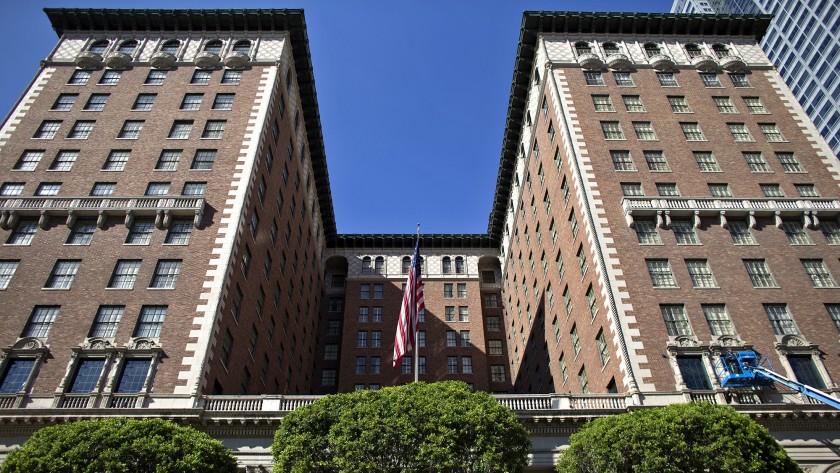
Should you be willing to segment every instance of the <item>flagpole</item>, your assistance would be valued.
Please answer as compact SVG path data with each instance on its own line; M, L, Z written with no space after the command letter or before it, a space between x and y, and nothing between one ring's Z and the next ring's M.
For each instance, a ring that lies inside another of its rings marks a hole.
M419 340L417 336L417 324L414 324L414 383L418 382L419 378ZM418 221L417 226L417 240L416 245L419 245L420 231L420 224ZM420 265L420 261L415 262L418 266L418 270L422 272L422 265ZM419 318L419 314L416 309L416 304L415 306L415 317ZM419 251L418 253L418 260L419 258Z

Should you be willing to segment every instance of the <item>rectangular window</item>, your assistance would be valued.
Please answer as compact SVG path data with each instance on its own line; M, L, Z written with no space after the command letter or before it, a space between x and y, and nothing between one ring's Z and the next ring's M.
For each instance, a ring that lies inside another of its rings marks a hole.
M151 363L151 359L146 358L136 359L133 358L125 360L119 379L118 378L115 392L120 393L136 393L140 392L145 383Z
M167 71L161 70L150 70L144 82L145 85L163 85L166 77Z
M69 133L67 137L69 139L87 139L90 135L94 126L95 121L83 120L77 120L74 124Z
M123 289L133 289L141 264L141 260L118 260L116 264L108 284L108 288Z
M734 327L725 305L723 304L703 304L702 307L703 312L708 324L710 331L713 336L735 336L736 334Z
M464 330L460 331L460 346L463 347L470 347L471 345L470 331L468 330Z
M626 197L645 196L642 188L641 183L635 182L621 182L620 185L622 191L622 195Z
M638 140L657 140L657 136L652 126L651 122L632 122L632 124Z
M501 319L497 316L486 316L487 328L488 331L501 331Z
M450 356L448 357L447 358L447 373L450 374L458 374L458 357L456 356Z
M0 290L4 290L8 288L9 284L17 269L19 264L19 260L0 260Z
M764 184L760 184L760 187L765 197L784 197L784 193L781 188L779 184L775 183L766 183Z
M677 287L676 281L670 267L669 263L667 259L647 259L646 263L653 286L654 287Z
M190 81L190 84L195 85L205 85L209 84L211 79L212 71L206 70L195 70Z
M585 84L592 86L594 85L599 86L605 85L602 74L601 72L584 72Z
M811 354L807 355L787 355L787 360L789 363L795 379L800 382L809 386L819 389L825 389L826 386L815 365Z
M82 110L89 111L103 111L109 99L110 94L104 94L99 93L95 94L91 94Z
M336 370L330 369L324 369L322 372L321 386L335 386L336 380L337 375Z
M468 307L463 306L459 306L458 309L458 321L461 322L469 322L469 311Z
M39 196L53 196L58 195L61 187L61 182L45 182L39 184L34 195Z
M381 358L378 356L374 356L370 358L370 366L369 373L372 374L379 374L381 370ZM421 369L421 373L423 372Z
M661 304L660 308L669 336L693 336L693 332L686 313L682 304Z
M575 323L572 328L570 332L570 337L575 355L577 357L581 350L581 345L578 330Z
M582 243L577 253L577 259L582 275L585 275L588 270L588 264L585 252Z
M53 269L44 287L51 289L69 289L77 272L80 265L80 260L58 260L55 264Z
M820 228L829 244L834 245L840 244L840 225L836 222L828 220L822 220L820 223Z
M776 282L771 272L764 259L745 259L743 261L749 277L754 287L758 288L765 287L777 287Z
M816 288L836 287L836 283L822 259L802 259L801 262L807 274Z
M783 142L787 141L784 137L779 129L775 123L759 123L758 125L767 142Z
M763 304L765 312L773 328L776 335L800 335L801 333L798 328L789 311L786 304Z
M144 125L144 121L140 120L126 120L124 123L122 128L118 134L117 138L122 139L138 139L141 131Z
M1 383L0 384L0 394L14 394L24 390L27 381L35 365L35 359L10 359Z
M636 168L632 159L629 151L610 151L611 157L615 170L622 171L636 171Z
M383 284L374 284L373 289L374 287L373 298L374 299L382 299L383 297Z
M769 113L761 101L760 97L742 97L745 103L750 114L765 114Z
M718 78L717 74L713 73L701 73L700 75L702 80L705 87L710 88L718 88L722 87L722 85Z
M148 111L152 110L152 109L157 97L157 94L147 93L140 93L137 97L132 107L132 110L137 111Z
M795 189L800 197L820 197L820 195L814 184L794 184Z
M735 245L755 245L756 242L751 232L749 227L745 221L737 220L731 220L727 222L728 224L728 229Z
M46 338L52 327L59 312L60 306L35 306L23 331L20 337Z
M447 298L453 298L454 296L454 285L450 283L445 283L444 286L444 297Z
M804 173L805 171L800 162L792 152L777 152L776 156L783 168L785 173Z
M152 234L154 230L154 222L150 219L135 219L129 230L125 243L131 245L148 245L151 240Z
M785 219L782 221L781 228L785 233L791 245L809 245L813 244L805 228L799 220L793 220Z
M360 299L368 299L370 296L370 284L365 283L360 285Z
M561 352L561 354L559 360L559 365L561 373L561 377L564 384L567 381L568 377L568 368L564 353Z
M169 190L170 184L169 182L150 182L147 186L146 190L144 195L149 196L158 196L167 195Z
M621 86L633 86L635 85L632 78L631 74L627 72L615 72L613 73L616 85Z
M461 359L462 364L461 368L463 374L472 374L473 372L472 361L472 357L470 356L462 356Z
M172 245L188 245L193 225L192 219L175 219L170 225L164 243Z
M374 306L372 309L372 322L376 323L380 323L383 321L382 316L382 307L378 306Z
M663 87L678 87L679 85L677 82L674 74L669 72L657 72L656 74L660 84Z
M53 104L51 108L52 111L70 111L72 107L78 98L78 94L68 94L64 93L59 95L55 102Z
M447 330L446 335L446 346L451 348L452 347L456 347L457 345L457 335L456 331L452 330Z
M357 347L360 348L366 348L367 346L368 332L366 331L357 331Z
M412 374L413 372L413 357L405 357L402 359L401 366L401 374Z
M155 168L156 170L173 171L177 169L177 166L181 157L182 150L163 150L160 155Z
M668 197L676 197L680 196L676 183L656 183L657 192L659 196Z
M726 198L733 197L732 193L727 183L710 183L708 185L711 196L716 197Z
M204 94L198 93L188 93L184 95L184 96L180 105L180 110L188 111L192 111L199 110L202 102Z
M193 120L176 120L173 124L169 133L168 138L173 139L188 139L193 125Z
M130 156L131 150L111 150L102 168L103 170L112 171L123 171Z
M501 340L488 340L488 352L490 356L501 356L504 354Z
M232 110L235 96L235 94L229 93L220 93L215 96L214 101L212 105L212 110Z
M596 344L598 349L599 355L601 361L602 367L606 366L609 361L610 357L607 342L602 328L596 337Z
M33 136L33 138L38 139L53 139L57 133L61 125L62 121L46 120L41 123L41 124Z
M754 140L746 125L743 123L728 123L727 126L735 142L753 142Z
M669 96L668 100L673 113L693 113L685 97L683 96Z
M13 167L14 170L25 171L34 171L44 155L44 151L26 150L23 153Z
M655 220L651 219L636 219L634 225L639 243L645 245L661 245L662 243L660 236L659 236Z
M75 70L68 81L67 85L86 85L91 77L91 71L83 70Z
M453 306L446 306L445 309L445 321L448 322L454 322L455 318L455 307Z
M38 226L37 220L33 219L21 219L16 227L10 235L6 243L10 245L30 245L33 238L37 230Z
M150 288L169 289L174 289L181 267L181 260L159 260L156 266L155 271L150 284Z
M124 306L100 306L95 319L92 325L88 336L92 338L114 338L116 334L118 326L124 311Z
M626 95L621 97L626 109L629 112L644 112L646 111L641 99L639 95Z
M717 284L707 260L705 259L686 259L685 262L694 288L716 288Z
M699 356L677 356L677 365L686 388L694 390L711 390L712 388L701 357Z
M240 84L242 76L242 71L236 70L228 70L230 69L224 71L221 81L222 84L235 85Z
M671 171L663 152L661 151L644 151L645 160L648 166L651 171Z
M730 79L733 84L735 88L747 88L751 87L751 86L747 79L745 74L741 73L736 74L729 74Z
M216 157L217 150L197 150L194 157L191 165L191 169L196 170L212 170Z
M356 363L355 374L364 374L366 373L367 363L367 358L363 356L359 356L357 357L356 358Z
M763 157L760 152L742 152L743 156L748 165L751 172L760 173L769 173L773 172L766 161Z
M715 156L710 152L694 152L694 157L697 164L701 172L720 172L721 169L716 160Z
M105 364L105 359L82 359L79 362L68 392L73 393L87 393L91 392L98 382Z
M597 302L594 291L593 286L590 284L587 290L586 295L587 302L591 317L593 321L596 316L598 311L598 307Z
M592 97L595 109L598 112L611 112L615 111L609 95L593 95Z
M382 332L380 331L372 331L371 334L371 347L374 348L379 348L381 347L382 339Z
M723 114L737 114L738 112L730 97L724 96L718 96L712 98L719 112Z
M707 141L698 123L680 123L681 129L687 141Z
M121 75L121 71L111 70L105 70L98 83L100 85L117 85L120 79Z
M206 186L206 182L186 182L183 187L181 195L188 196L202 196L205 194ZM258 218L255 213L252 217L252 223L255 217L258 224Z
M222 120L208 120L205 125L201 138L206 139L222 139L226 124L226 121Z
M828 303L824 305L830 318L834 323L838 331L840 331L840 304L834 303Z
M616 121L601 121L601 126L605 139L610 140L623 140L624 138L623 132L620 123Z

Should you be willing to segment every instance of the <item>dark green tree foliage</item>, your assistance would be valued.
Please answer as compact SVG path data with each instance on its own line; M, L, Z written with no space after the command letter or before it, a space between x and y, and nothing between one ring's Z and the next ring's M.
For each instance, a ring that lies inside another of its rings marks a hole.
M569 449L563 453L557 466L557 473L774 473L801 472L800 468L786 453L765 428L728 406L701 404L677 404L661 408L639 410L635 412L602 418L589 422L577 433L571 436Z
M526 465L530 442L527 432L511 411L486 393L473 391L463 382L440 382L436 383L417 383L374 391L361 391L324 397L311 405L295 410L284 418L276 434L272 447L275 463L274 471L302 473L319 472L500 472L521 472Z
M129 473L144 472L167 473L235 473L237 469L235 457L220 442L197 430L160 419L133 419L113 418L80 421L46 427L36 432L21 447L11 451L2 467L2 473Z

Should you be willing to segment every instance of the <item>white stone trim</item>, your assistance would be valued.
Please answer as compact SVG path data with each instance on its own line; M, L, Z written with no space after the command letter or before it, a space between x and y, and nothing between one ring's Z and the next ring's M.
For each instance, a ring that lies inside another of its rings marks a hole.
M14 111L9 115L8 119L0 130L0 153L6 143L31 107L57 69L54 67L45 67L39 74L18 104Z
M264 136L263 132L269 109L274 88L278 79L278 66L264 67L244 137L239 156L229 189L228 196L219 222L215 247L212 251L213 257L209 260L204 285L204 292L199 295L200 299L206 302L197 306L192 325L199 327L190 331L189 337L197 340L186 345L187 353L181 361L182 368L178 376L179 380L186 380L186 385L175 387L174 394L199 395L206 382L205 376L219 329L219 320L223 309L222 302L227 293L228 275L232 268L232 262L235 257L236 241L245 220L244 211L248 197L248 191L252 186L259 157L257 153Z

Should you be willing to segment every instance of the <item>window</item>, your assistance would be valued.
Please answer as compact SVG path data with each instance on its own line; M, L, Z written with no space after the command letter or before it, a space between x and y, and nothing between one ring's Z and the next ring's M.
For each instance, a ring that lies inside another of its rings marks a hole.
M687 141L707 141L698 123L680 123L681 129Z
M652 219L636 219L634 225L639 243L645 245L661 245L662 242L658 233L655 221Z
M118 326L124 311L124 306L100 306L94 321L91 327L88 337L93 338L114 338L116 334Z
M663 87L678 87L679 85L676 80L674 73L666 72L657 72L656 74L660 84Z
M703 312L708 324L710 331L713 336L735 336L736 334L734 327L725 305L723 304L703 304L702 307Z
M75 245L89 245L92 241L93 236L96 229L96 220L92 219L78 219L74 223L67 240L66 239L66 244Z
M577 253L577 259L582 275L585 275L588 269L588 264L585 252L582 244L581 244Z
M176 120L173 124L169 133L168 138L173 139L188 139L192 128L193 122L192 120Z
M98 93L94 94L91 94L86 103L83 110L88 111L103 111L109 99L110 95L111 94Z
M677 365L686 388L694 390L711 390L712 388L706 371L701 356L676 356Z
M787 355L787 360L791 367L791 369L796 380L804 384L820 389L825 389L826 386L815 365L812 356L810 355Z
M326 344L325 347L324 361L334 361L338 359L338 345L334 344Z
M622 182L620 184L622 191L622 195L626 197L641 196L645 196L642 188L641 183L635 182L630 183L628 182Z
M367 363L367 358L363 356L357 356L356 359L356 363L355 374L364 374L366 373Z
M776 156L783 168L785 173L804 173L805 171L800 162L792 152L777 152Z
M713 73L701 73L700 75L702 80L705 87L710 88L719 88L723 87L721 83L718 78L717 74Z
M221 40L211 40L204 43L203 51L215 54L220 54L223 44Z
M381 358L378 356L373 356L371 357L370 358L370 368L369 373L372 374L379 374L381 370ZM423 372L421 369L421 373Z
M44 183L40 183L37 188L35 194L37 196L53 196L58 195L61 186L61 182L46 182Z
M561 352L561 354L559 360L559 365L561 373L561 377L564 383L567 381L568 377L568 369L567 364L565 358L565 354Z
M92 131L95 121L79 120L74 123L67 137L69 139L87 139Z
M829 244L833 245L840 244L840 225L836 222L828 220L824 220L820 222L820 227L825 237Z
M52 326L59 312L60 306L35 306L23 331L20 337L47 338Z
M123 289L133 289L140 268L141 260L118 260L116 264L108 284L108 288Z
M685 45L685 50L689 58L693 58L699 56L703 54L702 51L698 45L689 43Z
M138 44L137 40L128 40L122 42L117 49L117 51L125 54L129 54L129 55L133 54Z
M645 43L643 46L647 59L661 54L661 50L658 44L652 43Z
M35 366L36 359L10 359L0 385L0 394L14 394L24 389L34 366Z
M486 316L487 326L487 331L501 331L501 324L499 316Z
M801 222L797 220L786 219L782 221L781 228L785 233L791 245L809 245L813 243Z
M801 333L798 328L789 311L786 304L763 304L765 312L773 328L776 335L800 335Z
M126 120L124 123L122 128L118 134L117 138L122 139L138 139L141 131L144 125L144 121L138 120Z
M83 70L75 70L71 76L67 84L70 85L86 85L91 77L91 71Z
M457 286L457 292L458 298L466 298L467 296L467 285L464 283L458 283Z
M73 393L88 393L92 391L98 382L105 364L105 359L84 359L80 360L68 392Z
M595 109L598 112L611 112L615 111L609 95L593 95L592 97Z
M360 299L368 299L370 296L370 284L364 283L365 284L360 284Z
M802 259L801 262L807 274L815 287L821 288L830 287L836 287L836 283L822 259Z
M591 46L588 42L582 41L580 42L575 43L575 50L578 56L585 54L591 54L592 51Z
M502 356L503 354L502 340L488 340L488 352L490 356Z
M374 284L373 286L374 290L373 295L373 299L382 299L383 297L383 284Z
M378 306L374 306L372 309L372 322L377 323L381 323L383 319L382 318L382 307ZM419 320L419 315L418 318Z
M621 96L626 109L629 112L645 112L645 108L641 100L640 96L636 95L630 95L626 96Z
M368 321L369 312L369 308L367 307L359 307L358 318L358 322L361 323L367 323Z
M661 304L660 308L669 336L693 336L693 331L682 304Z
M6 290L20 262L16 260L0 260L0 290Z
M215 97L212 107L213 110L232 110L235 96L235 94L229 93L218 93Z
M336 380L337 375L336 370L330 369L324 369L322 372L321 386L335 386Z
M670 171L667 161L662 151L644 151L644 155L646 162L648 166L651 171Z
M621 126L619 122L611 121L601 121L601 126L605 139L610 140L623 140L624 138L623 132Z
M471 345L470 331L468 330L464 330L460 331L460 346L463 347L470 347Z
M614 72L614 77L615 81L618 86L635 86L631 74L627 72Z
M111 150L102 168L103 170L112 171L123 171L130 156L130 150Z
M60 127L62 122L61 121L45 120L41 124L32 138L39 139L53 139Z
M763 157L760 152L743 152L743 155L749 167L751 172L769 173L773 171L769 166L766 161Z
M629 151L610 151L611 157L615 170L622 171L636 171L636 168L633 162Z
M150 70L144 82L145 85L163 85L166 77L166 71L160 70Z
M206 139L220 139L222 138L226 123L226 121L222 120L208 120L205 125L201 138Z
M575 355L575 358L579 354L581 350L581 346L578 331L575 323L570 332L570 337Z
M765 197L784 197L784 193L781 188L779 184L775 183L766 183L764 184L760 184L760 187Z
M783 142L787 141L784 137L779 129L775 123L759 123L758 126L767 142Z
M125 243L131 245L147 245L150 243L152 234L154 229L154 222L150 219L135 219L129 230Z
M357 347L362 348L366 348L367 346L368 332L366 331L358 331L357 334Z
M727 126L733 138L737 142L753 142L754 140L746 125L743 123L728 123Z
M13 168L14 170L25 171L34 171L44 155L44 151L40 151L26 150L21 156L15 164Z
M206 186L206 182L186 182L182 190L182 195L187 196L202 196L205 194ZM255 217L256 217L258 224L258 218L255 213L253 218L252 216L252 223Z
M620 54L620 51L619 46L612 42L605 42L602 46L604 52L606 56Z
M174 245L189 245L189 240L193 226L193 222L188 219L176 219L170 225L164 243Z
M221 82L222 84L237 85L241 82L242 71L236 70L225 70L222 77Z
M7 182L0 186L0 196L15 196L20 195L24 187L24 183L11 183Z
M461 322L469 322L469 311L468 307L463 306L459 306L458 309L458 321Z
M58 260L55 264L53 269L44 287L51 289L69 289L78 270L80 264L80 260Z
M694 288L716 288L717 284L707 260L705 259L687 259L685 262Z
M248 54L250 51L251 42L248 40L238 40L234 45L232 49L234 52L238 52Z
M100 85L117 85L120 79L121 75L121 71L111 70L105 70L98 83Z
M216 158L216 150L197 150L194 157L191 165L191 169L196 170L212 170L214 162Z
M603 368L608 363L610 358L607 342L602 328L596 337L596 343L598 350L602 366Z
M120 393L137 393L141 391L145 383L151 363L151 359L147 358L140 358L136 359L132 358L124 361L122 371L118 380L115 392Z
M820 196L814 184L794 184L795 189L800 197L818 197Z
M752 86L748 81L745 74L739 73L737 74L729 74L730 79L733 84L735 88L748 88Z
M724 183L710 183L708 185L710 192L711 196L724 198L733 197L733 196L728 184Z
M573 239L576 238L577 234L579 230L579 227L576 216L574 212L574 209L571 210L568 221L572 233Z
M714 156L711 152L693 152L695 160L696 161L701 172L720 172L721 170Z
M137 111L148 111L152 110L152 109L157 97L157 94L147 93L140 93L137 97L132 107L132 110Z
M776 282L771 272L764 259L746 259L743 260L749 277L754 287L758 288L765 287L777 287Z
M646 263L653 286L654 287L677 287L676 281L670 267L669 263L667 259L647 259Z
M78 98L78 94L60 94L56 100L53 104L51 108L52 111L70 111Z
M656 188L659 196L667 197L670 196L675 196L675 197L680 195L676 183L656 183Z
M765 114L769 113L763 104L760 97L742 97L748 110L752 114Z
M728 221L728 229L735 245L755 245L756 242L746 222L738 220Z
M458 374L458 357L456 356L450 356L448 357L447 358L447 373L450 374Z
M585 295L586 297L591 317L593 321L597 314L598 310L597 302L595 296L594 290L592 285L590 284Z
M839 332L840 330L840 304L834 303L826 303L825 306L830 318L834 323Z
M445 309L445 321L448 322L454 322L455 318L455 307L453 306L446 306Z
M184 95L184 96L182 101L180 105L180 110L191 111L199 110L203 99L203 94L199 93L188 93Z
M413 357L403 357L402 360L400 370L401 368L401 374L412 374L413 370Z
M731 54L728 47L722 44L714 44L712 47L713 52L717 58L723 58L731 56Z
M591 86L595 85L596 86L601 86L605 85L602 74L601 72L584 72L585 83Z
M457 333L453 330L447 330L446 335L446 346L449 347L456 347L457 345Z
M232 351L233 337L229 329L226 329L224 338L221 349L220 360L224 367L229 367L229 361Z
M38 224L36 219L21 219L16 227L10 235L6 243L10 245L29 245L31 242L37 230Z
M470 356L462 356L461 359L462 364L461 368L463 374L472 374L473 372L472 361L472 357Z
M181 267L181 260L159 260L156 266L155 271L150 284L150 288L167 289L174 289Z
M170 182L150 182L147 186L146 190L144 195L149 196L156 196L167 195L169 190Z
M730 97L721 96L712 97L719 112L723 114L734 114L738 113Z
M692 113L692 112L685 97L683 96L668 96L668 100L672 110L675 113Z
M198 85L206 85L210 83L210 79L211 77L212 71L206 70L195 70L189 84Z

